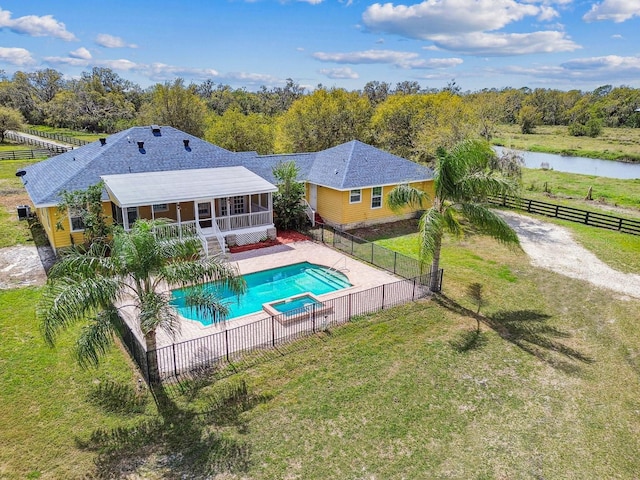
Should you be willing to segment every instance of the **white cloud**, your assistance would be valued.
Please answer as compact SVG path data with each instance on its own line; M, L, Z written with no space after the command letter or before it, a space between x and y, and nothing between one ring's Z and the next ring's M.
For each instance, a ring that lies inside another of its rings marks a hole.
M35 63L34 60L29 51L23 48L16 48L0 47L0 62L7 63L14 65L21 66L29 65Z
M347 64L391 64L400 68L411 69L436 68L442 68L454 66L462 63L462 60L457 58L441 59L421 59L419 54L411 52L405 52L389 50L369 50L355 52L335 53L317 52L313 54L314 58L320 61Z
M5 28L15 33L37 37L48 36L68 41L76 40L76 37L70 32L66 30L65 24L54 19L52 15L39 16L31 15L20 17L13 19L11 11L0 9L0 29Z
M318 72L332 79L359 79L359 74L348 67L342 67L344 68L320 69Z
M480 56L500 56L573 51L581 47L566 37L563 32L551 31L540 31L526 34L512 33L513 34L488 33L477 32L456 36L439 35L432 38L433 42L442 49L451 50L466 54Z
M80 59L88 60L92 58L92 56L88 49L84 48L85 47L81 47L69 53L69 56L73 58Z
M640 73L640 57L625 57L614 55L609 55L608 56L581 58L583 59L576 59L566 62L561 65L564 68L575 71L580 70L589 70L600 71L604 70L616 73L623 71L634 71Z
M406 37L425 40L434 42L437 47L465 53L494 56L501 55L517 55L531 53L569 51L580 48L561 31L546 31L526 33L503 33L497 32L513 23L529 17L536 17L540 21L548 21L559 16L557 11L550 5L554 3L566 3L566 0L558 2L544 2L507 0L425 0L420 3L410 6L378 3L368 6L363 15L363 21L370 30L377 32L381 31ZM553 44L544 44L549 40L553 40Z
M99 45L106 48L124 48L122 47L131 48L137 48L137 45L133 44L127 44L123 39L119 37L106 34L99 34L96 36L95 43Z
M640 0L605 0L600 3L594 4L589 12L582 17L587 22L610 20L619 23L632 19L634 17L640 17Z

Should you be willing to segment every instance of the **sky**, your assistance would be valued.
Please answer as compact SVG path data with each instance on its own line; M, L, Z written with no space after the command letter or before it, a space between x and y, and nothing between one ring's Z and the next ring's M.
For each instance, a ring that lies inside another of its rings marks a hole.
M401 81L416 81L424 88L442 88L454 82L463 91L475 91L487 88L524 87L590 91L603 85L640 87L640 0L425 0L402 0L392 3L345 0L0 0L0 67L9 78L14 72L53 68L74 79L94 67L107 67L144 88L181 77L186 83L208 81L250 91L283 86L289 78L310 91L320 85L359 91L370 81L387 82L393 87Z

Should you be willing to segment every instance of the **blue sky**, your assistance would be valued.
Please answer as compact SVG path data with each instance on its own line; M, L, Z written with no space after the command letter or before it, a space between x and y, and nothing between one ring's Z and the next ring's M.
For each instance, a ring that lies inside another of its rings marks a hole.
M52 67L71 79L95 66L107 67L144 87L179 77L198 83L206 79L253 91L262 86L283 86L288 77L311 90L319 84L351 90L361 89L369 81L385 81L394 86L398 81L417 81L424 88L442 88L454 79L464 91L486 88L518 87L592 90L604 84L640 87L640 0L452 0L400 1L392 3L351 0L101 0L0 0L0 66L9 76L18 70L29 71Z

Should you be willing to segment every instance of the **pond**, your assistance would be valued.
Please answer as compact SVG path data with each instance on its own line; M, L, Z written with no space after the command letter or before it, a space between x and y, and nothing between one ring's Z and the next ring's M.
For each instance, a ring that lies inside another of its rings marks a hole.
M582 157L565 156L553 154L523 151L517 151L522 155L527 168L540 168L543 164L556 171L623 179L640 179L640 164L634 164L607 160ZM502 147L494 147L495 151L499 154L504 150Z

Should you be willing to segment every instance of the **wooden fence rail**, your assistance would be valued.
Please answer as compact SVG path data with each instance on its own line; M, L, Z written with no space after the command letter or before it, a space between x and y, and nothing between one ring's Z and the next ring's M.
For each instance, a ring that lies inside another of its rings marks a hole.
M11 132L6 132L4 137L16 143L32 145L40 148L37 149L46 149L58 153L63 153L73 148L69 146L69 148L51 143L46 141L42 141Z
M58 141L72 145L78 146L82 146L87 144L91 142L60 134L55 133L45 132L33 129L28 129L24 132L33 135Z
M4 151L0 151L0 160L11 160L34 159L38 159L50 157L62 153L67 150L62 150L58 151L46 149L37 149L33 150L22 150Z
M541 201L537 200L511 197L496 197L489 199L490 203L507 207L526 211L530 213L534 213L596 227L619 231L626 234L640 235L640 220L628 219L611 215L579 209Z

